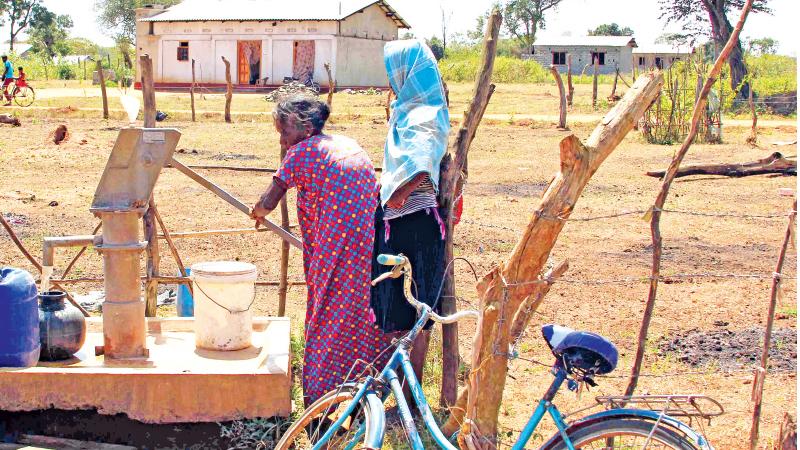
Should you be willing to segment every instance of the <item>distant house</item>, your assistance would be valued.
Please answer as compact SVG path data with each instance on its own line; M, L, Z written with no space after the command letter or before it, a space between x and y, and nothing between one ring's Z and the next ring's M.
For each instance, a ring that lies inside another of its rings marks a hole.
M633 50L634 64L638 72L653 69L668 69L675 61L689 59L693 53L693 48L686 46L677 46L665 44L655 44L651 45L644 45Z
M632 36L580 36L578 37L563 37L547 40L538 41L534 46L532 58L544 66L554 65L562 72L566 72L567 64L567 55L571 55L572 74L581 74L585 69L587 73L592 73L592 66L594 57L598 60L598 72L602 74L613 74L618 69L622 72L632 72L633 51L638 45Z
M196 62L196 82L208 85L225 83L225 70L221 57L231 62L233 83L241 87L281 85L288 78L317 82L327 87L327 74L323 64L330 63L332 73L339 87L388 87L388 81L383 62L383 48L386 42L398 39L399 30L411 27L386 0L186 0L168 9L156 6L137 9L137 56L148 53L153 61L156 86L186 85L192 81L192 59Z
M31 55L32 45L25 43L15 42L13 53L19 57L25 58ZM6 42L0 45L0 54L6 55L10 55L12 52L8 43Z

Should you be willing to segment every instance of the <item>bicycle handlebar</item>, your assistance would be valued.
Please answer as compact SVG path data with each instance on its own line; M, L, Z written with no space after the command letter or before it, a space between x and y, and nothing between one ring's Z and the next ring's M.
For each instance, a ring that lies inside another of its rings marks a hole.
M473 318L478 319L480 316L477 311L469 310L462 311L446 316L441 316L432 311L431 307L417 300L413 295L411 291L412 277L412 268L410 263L404 255L392 255L382 254L377 257L377 260L381 265L394 266L391 271L383 274L371 282L373 286L390 278L395 279L404 276L404 294L407 301L419 312L428 308L430 319L436 322L444 324L452 324L466 318Z

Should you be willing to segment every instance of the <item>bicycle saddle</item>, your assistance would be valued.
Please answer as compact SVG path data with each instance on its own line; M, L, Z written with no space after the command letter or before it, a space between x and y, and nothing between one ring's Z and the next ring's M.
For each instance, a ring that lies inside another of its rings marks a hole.
M567 365L567 369L572 372L574 368L595 374L607 374L614 370L618 361L618 351L614 344L607 339L595 333L575 330L557 325L549 324L542 327L542 334L553 354Z

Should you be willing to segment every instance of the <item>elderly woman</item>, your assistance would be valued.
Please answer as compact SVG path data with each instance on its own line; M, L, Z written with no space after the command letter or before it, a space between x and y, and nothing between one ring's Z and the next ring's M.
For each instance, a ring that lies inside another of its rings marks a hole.
M441 161L446 152L450 123L445 93L435 57L426 45L416 40L392 41L385 46L384 58L390 84L396 96L393 107L385 150L380 194L381 204L376 213L375 253L405 254L413 265L417 299L441 312L438 295L444 272L444 250L445 228L440 213L437 199ZM373 288L371 302L378 323L385 333L408 331L416 321L416 312L404 299L401 280L390 280ZM415 343L411 356L413 366L420 380L430 336L427 332L421 334ZM372 276L377 276L384 269L373 261ZM434 323L428 322L426 330Z
M373 216L376 204L377 180L373 166L366 152L351 138L323 134L323 128L330 114L329 106L314 98L293 97L279 103L273 115L282 148L287 149L287 154L271 185L253 209L253 218L259 220L267 216L290 188L297 187L297 212L304 245L304 268L308 291L305 330L305 351L303 373L304 400L307 406L344 381L351 369L359 361L372 361L382 350L383 334L373 322L370 307L370 262L374 237ZM363 367L356 367L356 374Z

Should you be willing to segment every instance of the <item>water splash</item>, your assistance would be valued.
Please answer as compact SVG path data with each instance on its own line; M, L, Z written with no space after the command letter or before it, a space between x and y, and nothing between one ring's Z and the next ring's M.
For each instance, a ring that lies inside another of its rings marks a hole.
M42 273L41 280L40 293L44 293L49 291L50 285L50 281L54 270L54 266L42 266Z

